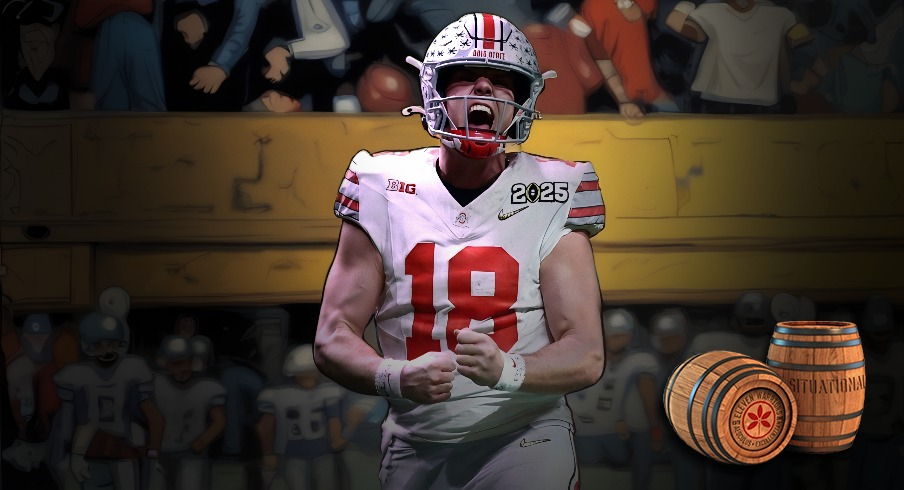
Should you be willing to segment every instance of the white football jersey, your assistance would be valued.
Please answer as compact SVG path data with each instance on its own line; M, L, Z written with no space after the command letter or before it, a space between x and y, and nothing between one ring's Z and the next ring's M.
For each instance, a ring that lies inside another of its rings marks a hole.
M226 405L226 388L216 380L207 378L194 378L183 384L176 383L169 375L156 374L154 384L154 399L165 421L161 450L165 452L183 451L190 449L191 445L207 428L208 414L212 407Z
M654 381L659 371L659 363L653 353L643 350L638 350L627 354L626 358L622 361L622 376L626 377L625 395L620 397L624 408L624 419L629 429L634 432L646 430L650 427L649 419L638 386L638 381L641 376L649 375Z
M490 335L504 352L531 354L550 343L540 290L540 264L563 236L573 230L585 230L591 237L603 229L605 210L596 173L588 162L565 162L520 152L490 187L464 207L453 198L439 178L435 166L440 152L436 147L403 152L387 152L374 155L361 151L353 158L339 191L335 208L336 215L356 223L364 229L382 255L386 283L376 317L380 347L387 358L412 360L429 351L452 351L455 346L454 330L469 328ZM424 406L405 400L391 399L392 409L383 428L402 438L441 441L469 440L511 431L550 411L553 417L571 421L562 396L502 392L479 386L464 376L456 375L450 401Z
M111 368L101 368L92 361L82 362L67 365L53 377L57 386L59 397L64 400L73 402L76 408L76 420L78 424L93 423L100 429L111 435L130 440L132 435L131 424L133 415L127 408L151 397L153 389L153 374L145 360L137 356L126 355L120 357Z
M617 423L625 420L629 429L637 431L648 428L647 415L638 388L638 380L641 375L655 376L659 366L652 353L644 351L634 351L614 358L607 354L607 363L602 377L596 384L582 390L566 395L573 413L576 427L576 436L596 436L617 433Z
M304 389L297 385L293 384L265 388L258 394L257 405L259 412L272 414L275 419L274 453L280 455L316 457L330 452L328 434L328 420L333 417L340 418L340 402L346 393L344 388L332 382L322 382L312 389ZM313 451L321 454L306 454Z

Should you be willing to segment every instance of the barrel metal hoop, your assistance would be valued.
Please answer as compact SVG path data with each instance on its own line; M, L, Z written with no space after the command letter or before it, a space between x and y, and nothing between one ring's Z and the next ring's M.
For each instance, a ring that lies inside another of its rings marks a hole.
M831 348L848 347L861 345L861 340L858 338L845 341L830 342L799 341L771 338L770 344L786 347L822 348Z
M799 415L797 418L798 422L827 422L848 420L857 418L862 416L863 410L856 411L856 412L838 415L811 415L803 416Z
M847 434L830 436L802 436L796 435L792 436L792 440L807 442L827 442L844 440L856 436L857 432L855 429L855 431Z
M730 388L740 380L746 377L757 374L765 374L777 377L776 373L770 370L764 369L760 369L755 366L748 366L756 368L739 376L732 381L732 383L724 387L716 399L716 406L720 406L722 401ZM712 415L711 422L714 427L717 427L718 417L718 412L714 411ZM727 452L722 444L720 439L716 438L716 442L722 452L728 453ZM708 403L704 405L704 410L708 405ZM770 449L771 448L767 447L761 450ZM750 451L754 453L758 451Z
M778 326L773 330L777 333L796 335L842 335L858 333L857 327L839 328L813 329L793 328Z
M703 355L704 353L699 354L695 355L685 361L677 367L671 376L671 381L665 393L671 393L673 389L675 383L681 371L695 359ZM670 407L670 403L664 403L667 417L671 421Z
M841 446L817 447L795 443L794 439L789 443L789 447L800 451L810 453L832 453L842 451L851 448L854 442L853 440L850 442Z
M748 356L738 355L723 359L717 362L704 371L698 378L692 390L688 399L687 420L689 433L693 436L693 420L692 416L693 406L693 401L700 386L704 379L719 366L728 362L735 360L748 358ZM697 438L691 437L701 453L706 454ZM704 422L704 431L706 426Z
M785 363L769 359L767 361L769 366L784 369L803 371L841 371L855 369L863 367L865 365L865 361L858 361L853 363L836 365L819 365L801 364Z

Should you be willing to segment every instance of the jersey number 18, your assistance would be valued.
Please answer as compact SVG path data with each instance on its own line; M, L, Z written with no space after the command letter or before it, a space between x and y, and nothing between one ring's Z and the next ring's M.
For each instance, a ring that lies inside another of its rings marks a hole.
M448 298L453 307L448 314L445 331L448 349L453 351L457 343L453 331L470 327L472 320L480 321L492 318L494 327L490 335L502 351L508 351L518 339L516 313L511 309L517 299L519 272L518 262L501 247L485 246L467 246L452 257L448 264ZM440 341L432 337L438 314L434 305L435 243L418 243L405 258L405 274L412 277L412 302L414 317L411 337L406 339L407 356L410 361L428 352L441 350ZM494 278L494 285L490 293L472 290L472 276L474 272L490 273Z

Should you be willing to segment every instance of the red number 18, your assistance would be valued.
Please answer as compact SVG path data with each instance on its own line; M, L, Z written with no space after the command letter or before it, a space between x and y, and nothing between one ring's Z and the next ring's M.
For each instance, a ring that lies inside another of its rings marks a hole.
M456 345L454 331L469 327L471 320L493 319L493 331L490 335L501 350L508 351L518 339L516 314L511 308L517 300L519 269L516 260L501 247L479 246L467 246L451 258L448 264L448 298L453 307L449 313L445 332L448 348L453 351ZM409 360L417 358L427 352L441 350L440 341L433 338L433 330L436 320L436 308L433 301L434 295L433 281L435 272L434 243L418 243L407 256L405 262L405 274L412 277L412 305L415 310L411 336L405 341ZM492 296L474 295L472 291L472 272L488 272L494 275L494 285Z

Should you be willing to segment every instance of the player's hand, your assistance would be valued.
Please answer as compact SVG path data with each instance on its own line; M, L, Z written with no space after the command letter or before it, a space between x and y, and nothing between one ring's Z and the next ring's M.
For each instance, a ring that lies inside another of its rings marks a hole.
M336 439L330 439L330 447L333 452L340 452L348 445L349 441L341 436Z
M428 352L406 364L401 373L401 393L405 398L418 403L435 403L447 400L451 397L452 383L456 366L452 356L447 353L437 352Z
M261 477L263 481L263 488L269 489L276 476L276 471L278 467L279 463L278 457L274 454L267 454L262 457Z
M2 459L8 462L21 471L28 472L39 467L44 457L44 448L43 443L31 443L16 439L13 444L2 452Z
M194 440L191 445L192 450L197 454L202 454L206 447L206 445L203 440L199 437Z
M265 59L270 66L264 74L265 78L272 83L279 83L290 69L289 60L291 55L289 51L283 47L277 46L272 49L265 54Z
M637 4L632 0L616 0L616 4L623 17L630 22L635 22L643 17L643 12Z
M628 428L627 423L623 420L619 420L616 425L616 428L618 436L621 440L628 440L630 437L630 432Z
M493 387L498 383L502 374L504 358L502 352L489 335L477 332L468 328L454 331L458 343L455 349L457 356L456 361L459 365L458 372L467 377L479 385Z
M176 22L176 30L182 35L183 39L192 49L196 49L204 39L207 31L207 22L203 15L196 11L192 11L186 15L180 17Z
M797 80L793 80L789 82L789 87L792 93L799 95L806 95L809 91L809 86L805 82Z
M651 449L654 453L658 453L662 452L665 448L665 443L663 433L661 429L657 427L652 427L650 432L651 442Z
M84 455L76 454L72 454L70 457L70 468L74 476L79 483L81 483L87 480L91 479L91 471L89 463L85 459Z
M262 455L262 469L266 471L275 471L278 467L279 460L277 455L273 454Z
M189 83L195 90L200 90L206 93L212 94L218 91L222 83L226 80L227 76L226 72L218 66L206 65L196 69Z
M638 104L631 102L619 104L619 111L621 115L629 119L637 119L641 118L645 115L642 110Z

